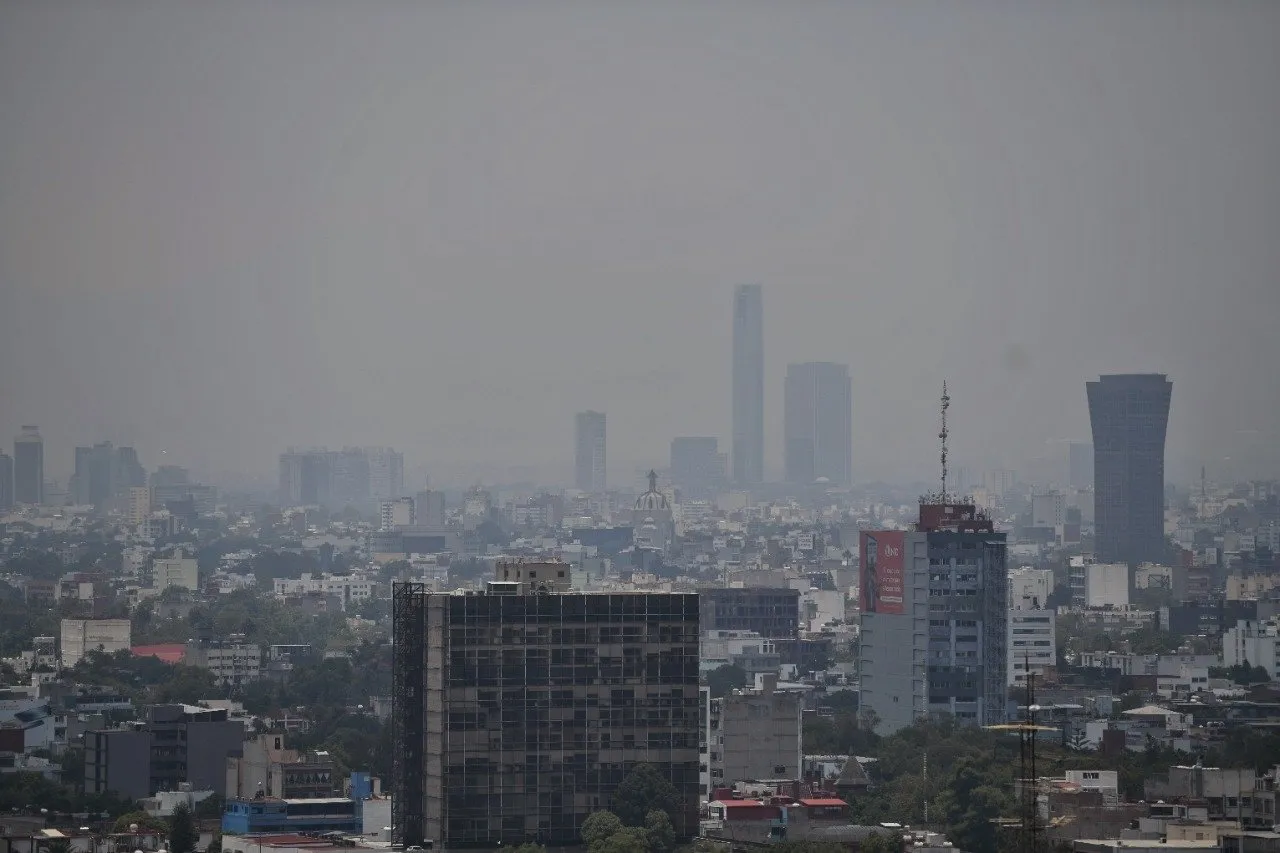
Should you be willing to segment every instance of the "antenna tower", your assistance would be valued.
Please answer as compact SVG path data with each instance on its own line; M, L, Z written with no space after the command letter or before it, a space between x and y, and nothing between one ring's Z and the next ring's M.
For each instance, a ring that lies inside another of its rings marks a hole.
M940 457L941 461L941 500L944 504L948 502L947 487L947 467L948 445L947 411L950 404L950 398L948 394L946 381L944 379L941 400L941 426L939 436L941 447Z

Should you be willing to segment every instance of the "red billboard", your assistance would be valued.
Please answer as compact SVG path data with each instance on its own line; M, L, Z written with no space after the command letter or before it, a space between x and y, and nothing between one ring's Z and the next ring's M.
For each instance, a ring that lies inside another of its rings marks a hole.
M863 613L901 614L904 610L904 549L905 535L903 531L863 531L860 536L860 608Z

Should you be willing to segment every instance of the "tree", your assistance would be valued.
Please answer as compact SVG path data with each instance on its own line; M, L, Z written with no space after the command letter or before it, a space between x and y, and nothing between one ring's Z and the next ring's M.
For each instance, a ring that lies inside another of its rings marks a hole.
M180 802L175 807L169 821L169 853L193 853L198 839L198 835L190 808L185 802Z
M632 826L625 826L607 838L592 853L650 853L647 835L643 828Z
M39 846L40 853L73 853L70 840L65 838L52 839L42 842Z
M748 679L748 673L740 667L725 664L707 673L706 678L711 698L720 698L726 696L735 689L745 687Z
M873 832L858 845L858 853L893 853L893 849L892 842L879 832Z
M645 824L645 830L649 848L652 853L670 853L675 847L675 833L669 816L665 811L653 810L646 815Z
M168 831L168 825L162 820L148 814L144 811L136 810L121 815L115 822L113 830L116 833L127 833L131 831L130 826L136 824L139 832L153 832L162 833Z
M621 821L614 813L607 811L597 811L588 815L581 826L580 833L583 842L593 851L612 835L624 828Z
M626 826L635 827L643 826L646 816L655 809L671 814L679 809L680 803L678 792L670 780L661 775L652 765L642 763L636 765L618 786L614 796L614 812Z
M514 848L514 853L546 853L546 849L543 845L533 842L526 842Z

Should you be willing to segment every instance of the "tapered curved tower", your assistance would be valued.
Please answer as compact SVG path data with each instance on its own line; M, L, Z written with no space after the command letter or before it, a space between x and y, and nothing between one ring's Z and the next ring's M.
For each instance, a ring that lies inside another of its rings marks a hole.
M1099 562L1138 564L1145 562L1163 563L1168 557L1164 529L1164 453L1172 384L1164 374L1127 374L1101 376L1098 381L1086 383L1094 445L1096 555Z

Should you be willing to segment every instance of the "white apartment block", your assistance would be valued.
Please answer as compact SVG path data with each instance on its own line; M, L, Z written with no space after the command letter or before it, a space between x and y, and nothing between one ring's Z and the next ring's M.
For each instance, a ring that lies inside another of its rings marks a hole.
M1008 617L1008 686L1024 685L1028 671L1039 677L1047 670L1056 666L1055 614L1052 610L1011 608Z
M1049 569L1037 569L1025 566L1008 571L1009 585L1009 607L1030 610L1045 608L1054 587L1053 571Z
M187 664L208 669L221 686L245 684L259 680L262 673L262 652L260 646L246 643L238 638L227 641L194 641L188 644L185 660Z
M299 579L286 579L278 578L274 580L274 593L278 598L315 593L320 593L337 597L345 610L350 604L356 604L373 598L377 581L354 576L341 576L323 575L316 578L309 573L304 573Z
M181 549L177 549L173 557L156 559L153 564L152 590L158 594L171 586L193 591L199 590L198 561L193 557L187 557Z
M1239 620L1235 627L1227 629L1223 636L1223 664L1228 667L1246 663L1252 666L1262 666L1274 678L1277 673L1277 661L1280 656L1280 624L1275 620L1260 621L1248 620Z
M414 525L414 499L407 497L402 497L394 500L382 502L380 506L380 531L392 531L400 527L408 527Z
M149 487L130 487L127 493L125 510L128 524L135 526L144 524L150 515L151 507L151 493Z

